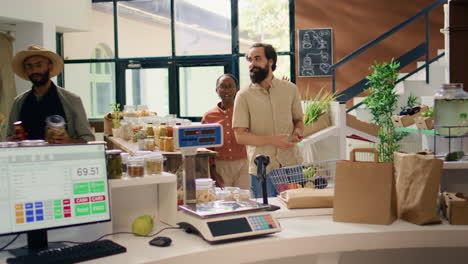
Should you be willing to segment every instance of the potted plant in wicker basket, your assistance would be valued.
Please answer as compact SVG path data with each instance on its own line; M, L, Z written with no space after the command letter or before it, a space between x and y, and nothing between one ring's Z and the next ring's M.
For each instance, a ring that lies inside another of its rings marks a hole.
M329 103L333 101L337 98L335 94L331 93L324 93L322 88L315 97L311 99L306 95L307 100L305 101L304 122L304 136L308 136L313 134L330 126L331 126L330 117L328 113L329 109Z

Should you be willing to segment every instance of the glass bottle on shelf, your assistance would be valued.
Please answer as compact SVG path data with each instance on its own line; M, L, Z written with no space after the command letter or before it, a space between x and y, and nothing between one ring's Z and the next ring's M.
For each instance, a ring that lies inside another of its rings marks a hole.
M161 137L165 137L169 136L167 134L167 126L165 122L162 122L159 127L159 131L158 136Z

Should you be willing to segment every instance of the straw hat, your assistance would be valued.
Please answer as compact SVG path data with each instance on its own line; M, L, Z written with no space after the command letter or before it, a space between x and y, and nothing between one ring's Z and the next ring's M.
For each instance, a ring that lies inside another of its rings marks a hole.
M35 45L31 45L25 50L20 51L13 57L12 62L12 68L15 73L20 77L25 80L29 80L28 76L25 72L23 63L26 58L33 56L37 56L37 55L45 57L52 61L53 67L50 73L50 78L58 75L62 71L64 64L62 58L55 53L42 47Z

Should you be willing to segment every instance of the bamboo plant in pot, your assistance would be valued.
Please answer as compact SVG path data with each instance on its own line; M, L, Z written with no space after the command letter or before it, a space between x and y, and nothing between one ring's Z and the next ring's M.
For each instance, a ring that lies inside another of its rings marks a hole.
M377 145L377 149L379 153L379 158L381 162L393 161L393 152L398 151L401 147L399 143L407 133L395 131L394 123L392 121L392 115L397 109L397 104L398 96L394 90L398 76L399 62L393 60L389 63L385 62L381 64L376 63L370 67L374 70L367 78L369 87L367 91L369 94L363 102L373 116L372 121L380 127L378 134L380 141Z

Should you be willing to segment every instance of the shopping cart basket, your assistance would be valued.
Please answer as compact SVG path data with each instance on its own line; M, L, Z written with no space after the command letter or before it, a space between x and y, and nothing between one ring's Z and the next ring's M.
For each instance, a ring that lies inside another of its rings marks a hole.
M327 161L321 161L308 163L301 165L277 168L273 170L268 174L277 191L280 192L290 189L307 188L312 188L321 189L334 187L334 183L336 167L336 160L329 160Z

